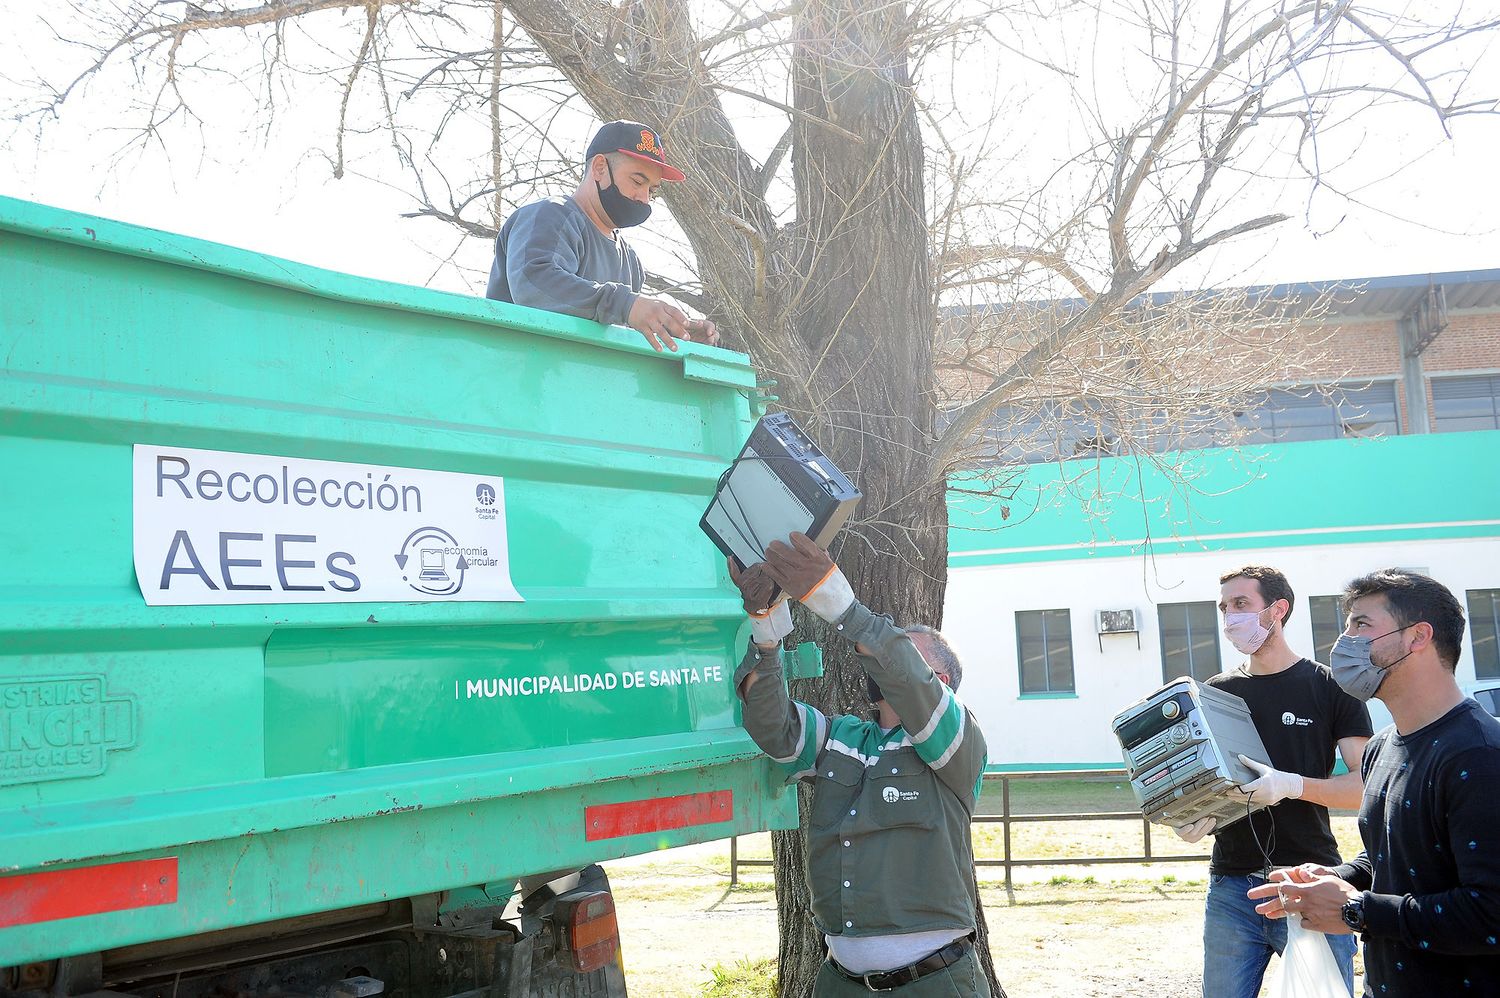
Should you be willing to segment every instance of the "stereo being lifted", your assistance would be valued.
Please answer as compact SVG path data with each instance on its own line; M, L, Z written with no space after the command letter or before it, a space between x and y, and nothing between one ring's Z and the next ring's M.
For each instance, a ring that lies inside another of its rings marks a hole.
M701 528L723 553L736 559L741 568L763 561L766 546L776 539L787 543L792 532L803 532L825 550L850 516L862 494L786 413L771 413L759 419L741 453L721 477L712 500L700 521Z
M1259 761L1269 759L1244 699L1183 677L1169 683L1117 715L1111 725L1122 746L1128 775L1142 812L1149 821L1172 826L1182 826L1212 815L1219 829L1264 807L1246 802L1243 796L1229 793L1257 776L1237 759L1240 754Z

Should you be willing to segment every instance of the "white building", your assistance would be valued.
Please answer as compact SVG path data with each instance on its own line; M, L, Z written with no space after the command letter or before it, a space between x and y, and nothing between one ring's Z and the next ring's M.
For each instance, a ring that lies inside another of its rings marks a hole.
M1356 351L1382 368L1357 372L1384 386L1391 403L1377 439L1357 436L1371 425L1318 396L1291 420L1279 409L1259 443L1246 451L1204 450L1191 456L1198 478L1190 495L1147 463L1114 456L1031 464L1020 492L1005 503L956 500L951 504L950 577L943 628L965 660L964 698L984 726L993 769L1119 768L1121 754L1109 723L1120 710L1175 676L1209 677L1244 660L1222 636L1217 608L1220 575L1246 564L1272 565L1285 573L1297 596L1286 634L1293 648L1322 662L1343 624L1336 598L1348 580L1377 568L1397 566L1422 570L1448 586L1467 607L1469 622L1457 674L1461 684L1500 675L1500 397L1500 270L1476 275L1449 275L1475 305L1457 313L1442 336L1444 371L1423 370L1421 347L1402 340L1402 281L1418 296L1428 293L1429 277L1384 279L1386 314L1371 313L1369 296L1353 296L1358 323L1344 315L1351 339L1391 335L1403 349ZM1071 480L1097 474L1108 500L1085 509ZM1284 407L1292 396L1279 387L1268 403Z

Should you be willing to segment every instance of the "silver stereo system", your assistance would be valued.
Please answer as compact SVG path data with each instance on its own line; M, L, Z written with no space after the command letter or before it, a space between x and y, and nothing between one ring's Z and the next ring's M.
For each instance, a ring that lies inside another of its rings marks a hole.
M1142 812L1149 821L1171 826L1180 826L1215 816L1219 829L1265 806L1247 803L1242 796L1228 793L1258 776L1238 760L1240 754L1256 760L1269 759L1244 699L1183 677L1165 685L1116 716L1111 726L1123 749L1127 772Z

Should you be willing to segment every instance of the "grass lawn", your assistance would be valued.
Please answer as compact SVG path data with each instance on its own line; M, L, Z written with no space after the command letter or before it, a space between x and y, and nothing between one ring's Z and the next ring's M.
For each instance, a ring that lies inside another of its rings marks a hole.
M1085 777L1080 778L1010 779L1011 814L1026 814L1133 811L1137 806L1128 782L1118 778ZM1002 814L1002 779L998 776L989 776L984 779L977 814Z

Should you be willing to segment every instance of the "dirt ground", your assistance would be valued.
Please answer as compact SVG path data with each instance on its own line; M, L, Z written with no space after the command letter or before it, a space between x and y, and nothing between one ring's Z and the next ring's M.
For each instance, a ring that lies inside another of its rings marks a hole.
M1096 996L1140 995L1155 998L1197 998L1201 993L1201 926L1205 883L1118 882L1022 885L1009 895L1002 886L981 890L998 975L1010 998L1092 998Z
M1098 869L1060 868L1028 872L1032 880L1007 893L1002 884L981 886L998 972L1011 998L1092 998L1096 996L1142 995L1152 998L1188 998L1199 994L1204 870L1143 867L1106 871L1110 879L1091 883L1081 880ZM715 844L612 863L608 867L617 902L625 964L631 993L642 998L698 998L710 989L714 967L775 958L777 945L775 899L769 877L757 871L735 888L728 887L726 849Z
M1063 866L1017 868L1014 891L1006 892L999 868L980 868L981 888L997 970L1010 998L1086 998L1137 995L1152 998L1196 998L1201 992L1202 914L1207 872L1207 857L1182 864ZM741 870L741 886L729 889L729 844L720 841L606 863L618 903L624 958L632 995L638 998L698 998L711 990L716 968L740 968L743 977L763 978L758 969L741 965L775 960L777 947L775 898L768 869ZM1069 857L1139 855L1143 846L1139 823L1101 820L1074 822L1065 829L1039 823L1013 825L1014 856L1045 860ZM1011 813L1131 810L1128 786L1107 780L1050 780L1015 784ZM1001 856L1001 825L976 823L973 834L976 857ZM1355 817L1340 812L1332 822L1344 856L1359 850ZM1185 855L1185 847L1166 828L1150 827L1153 855ZM768 858L768 833L739 839L740 858ZM754 998L767 993L731 984L714 990L714 998ZM987 785L981 813L999 812L997 788ZM1277 970L1274 960L1263 995Z

